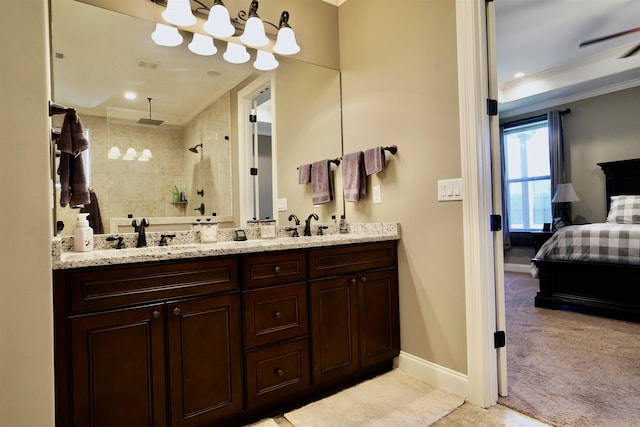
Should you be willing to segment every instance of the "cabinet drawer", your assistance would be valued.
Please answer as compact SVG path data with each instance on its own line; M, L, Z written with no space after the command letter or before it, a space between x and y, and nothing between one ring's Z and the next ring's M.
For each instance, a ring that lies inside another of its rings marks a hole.
M243 293L244 306L245 342L245 348L253 348L303 336L308 333L308 308L306 283L281 286L270 288L247 291Z
M395 266L397 262L396 240L387 242L343 246L324 249L309 250L309 277L314 278L325 277Z
M300 282L306 280L306 265L304 252L302 251L277 254L259 255L251 255L243 257L243 269L244 287L248 289L296 282Z
M245 354L246 370L246 384L247 402L249 407L265 404L284 397L289 397L293 394L310 388L310 374L308 340L305 338Z
M185 296L194 296L238 289L238 266L236 258L223 258L206 260L152 264L130 267L116 267L94 270L84 270L69 272L67 278L71 290L70 301L72 312L99 309L150 301Z

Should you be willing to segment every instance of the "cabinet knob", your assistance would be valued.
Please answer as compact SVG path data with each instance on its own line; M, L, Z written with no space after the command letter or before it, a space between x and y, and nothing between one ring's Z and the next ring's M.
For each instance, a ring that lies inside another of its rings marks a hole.
M154 310L152 313L152 317L157 319L158 318L160 317L160 312L158 310Z
M281 313L279 311L275 311L277 312L274 312L274 316L276 319L280 319L281 317Z
M277 368L273 371L279 376L283 376L284 375L284 371L281 369Z
M274 269L276 273L280 273L281 269L281 267L279 266L275 266L275 269Z
M363 283L367 281L366 276L365 278L364 276L360 278L361 282L363 282Z
M173 309L173 314L175 315L179 315L181 313L181 309L177 307Z
M357 280L354 278L350 280L351 285L352 284L356 284Z

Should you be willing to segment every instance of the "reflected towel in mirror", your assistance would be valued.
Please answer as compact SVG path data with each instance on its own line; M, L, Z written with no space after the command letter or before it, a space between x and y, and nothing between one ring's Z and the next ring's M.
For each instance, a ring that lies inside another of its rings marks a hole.
M313 163L311 168L312 200L313 204L324 204L333 200L333 190L330 167L330 161L327 159L319 161Z
M311 169L312 165L310 164L305 164L298 167L298 183L301 184L307 184L311 182Z

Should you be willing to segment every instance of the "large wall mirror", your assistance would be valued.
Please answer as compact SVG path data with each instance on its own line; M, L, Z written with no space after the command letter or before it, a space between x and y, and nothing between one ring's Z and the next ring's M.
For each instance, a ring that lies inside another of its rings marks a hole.
M183 32L184 42L178 47L157 46L150 38L156 23L73 0L51 0L53 102L77 111L90 138L91 188L96 196L105 233L133 231L129 226L114 230L111 220L146 217L188 218L215 215L222 225L243 226L239 213L239 202L248 189L241 186L240 174L251 172L239 170L239 145L247 143L239 138L242 120L238 115L240 93L255 80L269 76L273 115L277 120L269 131L274 142L274 215L283 226L291 212L302 218L311 213L318 213L323 221L342 214L344 207L338 168L333 169L335 196L334 202L319 206L311 205L311 187L297 184L297 166L322 159L339 157L342 153L339 71L288 57L277 57L281 64L275 71L261 72L253 68L255 52L249 49L253 59L245 64L231 64L221 59L227 43L216 39L217 55L201 56L188 51L191 34ZM56 218L66 226L59 234L71 234L79 210L60 206L58 188L56 194ZM54 128L62 125L63 115L54 115L52 119ZM131 160L124 160L128 148L135 150L137 156ZM126 92L136 93L135 99L126 99ZM144 149L149 151L152 157L142 156ZM121 157L112 155L116 147Z

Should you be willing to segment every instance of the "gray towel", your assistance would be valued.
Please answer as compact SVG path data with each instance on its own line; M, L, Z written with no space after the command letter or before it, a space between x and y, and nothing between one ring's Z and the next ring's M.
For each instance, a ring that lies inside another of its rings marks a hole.
M383 171L385 167L385 157L383 147L376 147L376 148L365 150L364 155L365 170L367 176Z
M298 183L301 184L309 184L311 181L311 169L312 165L310 164L307 164L299 166L298 171Z
M355 202L366 199L366 176L364 166L364 156L363 152L359 151L344 155L342 159L343 184L345 201L351 202Z
M328 159L312 163L311 172L312 194L312 204L324 204L333 200L333 191L331 178L330 163Z
M89 148L89 143L84 134L84 129L80 118L75 111L66 112L57 143L57 148L63 153L69 153L78 156L83 151Z

